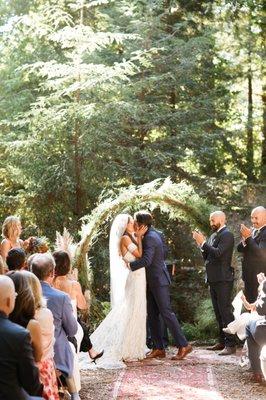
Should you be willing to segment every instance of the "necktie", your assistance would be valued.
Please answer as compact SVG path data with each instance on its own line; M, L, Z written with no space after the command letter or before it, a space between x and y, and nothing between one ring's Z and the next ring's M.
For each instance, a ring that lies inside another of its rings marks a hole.
M259 234L260 230L259 232L259 229L254 229L252 233L252 238L256 238Z
M217 232L215 232L211 235L210 240L210 245L212 246L213 245L215 240L217 236Z

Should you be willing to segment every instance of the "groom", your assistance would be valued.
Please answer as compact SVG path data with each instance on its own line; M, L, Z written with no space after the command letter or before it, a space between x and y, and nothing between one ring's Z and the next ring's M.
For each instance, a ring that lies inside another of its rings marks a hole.
M130 263L131 270L135 271L142 267L146 267L147 289L147 304L148 320L151 331L152 339L155 347L147 356L147 358L165 358L165 353L159 316L160 314L173 337L178 350L177 354L171 360L182 360L186 355L192 351L192 347L188 343L182 331L178 321L174 313L171 308L169 288L170 282L170 277L164 261L165 257L165 246L161 234L152 227L152 217L150 213L145 211L140 211L135 214L135 221L138 228L147 227L148 229L143 238L143 254L142 258Z

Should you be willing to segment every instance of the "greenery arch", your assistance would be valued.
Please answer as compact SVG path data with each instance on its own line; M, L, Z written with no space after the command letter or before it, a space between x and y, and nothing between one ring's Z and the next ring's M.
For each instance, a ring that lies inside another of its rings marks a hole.
M170 219L180 219L185 221L190 224L193 228L198 227L205 233L208 228L208 216L212 208L210 205L195 192L193 187L184 182L174 183L168 178L164 180L158 179L140 186L132 186L121 189L117 196L115 197L109 193L105 193L105 199L102 197L98 206L92 211L90 215L83 217L83 224L81 230L81 240L77 246L75 258L75 264L79 272L79 279L85 289L90 289L92 278L92 272L87 254L101 232L101 228L105 222L111 219L118 213L143 208L144 205L152 210L159 206L162 212L168 213Z

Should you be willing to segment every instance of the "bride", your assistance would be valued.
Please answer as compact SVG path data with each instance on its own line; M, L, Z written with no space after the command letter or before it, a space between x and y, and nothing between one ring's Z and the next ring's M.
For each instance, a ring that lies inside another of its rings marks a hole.
M129 214L120 214L114 220L111 228L110 237L110 264L111 286L111 310L107 316L96 329L91 336L94 347L98 352L104 349L104 354L97 363L97 367L109 369L120 368L126 367L123 361L130 361L143 359L145 356L146 342L146 284L145 269L142 268L135 272L131 272L127 267L128 263L142 256L142 237L146 231L146 227L138 230L134 231L134 220ZM80 362L81 369L85 369L90 368L88 361L85 357L81 357Z

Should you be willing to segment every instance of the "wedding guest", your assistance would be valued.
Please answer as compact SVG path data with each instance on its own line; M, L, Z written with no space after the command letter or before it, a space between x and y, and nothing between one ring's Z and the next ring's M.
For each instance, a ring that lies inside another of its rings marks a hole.
M44 297L47 299L47 306L51 311L54 317L55 333L54 358L56 367L64 376L71 395L71 400L80 400L73 378L73 365L74 359L67 336L74 336L78 330L77 322L73 314L73 311L70 299L68 295L52 287L54 275L55 262L51 255L45 253L43 254L36 254L31 261L31 267L32 271L40 280Z
M223 331L228 324L234 320L231 303L231 298L234 279L234 275L232 266L232 257L234 245L234 235L226 228L226 217L224 212L220 211L216 211L210 214L210 225L213 233L208 240L200 231L193 231L193 237L200 248L205 262L207 281L209 285L211 298L216 318L219 328L219 343L207 349L212 350L221 350L220 355L229 355L236 352L236 345L234 336Z
M34 361L30 335L28 331L22 327L10 321L8 317L12 312L14 308L16 295L14 284L10 278L6 276L0 276L0 400L25 400L31 398L29 396L42 396L42 386L39 380L39 373Z
M15 306L9 317L12 322L16 323L29 330L31 339L31 343L33 348L34 357L36 362L40 362L43 353L41 335L41 328L39 322L34 318L35 314L35 304L34 299L31 288L26 277L23 272L17 271L11 271L6 274L13 281L17 295Z
M21 270L25 269L26 265L26 255L25 251L21 248L12 248L8 253L6 259L6 263L9 270L9 271L14 270Z
M49 246L46 238L44 237L30 237L24 241L23 246L26 252L27 256L32 255L38 253L45 253L49 251Z
M260 354L263 347L266 343L266 279L261 283L260 293L256 302L256 309L257 313L265 318L256 321L252 321L248 324L246 329L247 337L248 353L253 374L252 379L254 382L261 383L263 378L260 360ZM264 355L262 353L262 363L264 359ZM263 362L263 368L265 365Z
M5 219L5 220L2 227L2 234L4 238L2 242L1 243L0 249L0 253L4 261L6 260L6 257L10 249L14 248L18 248L23 246L23 242L20 238L21 232L22 230L20 218L15 216L10 216Z
M54 357L54 325L52 312L47 308L45 299L42 294L42 288L39 279L32 273L28 271L24 271L23 274L27 279L33 294L35 302L35 319L39 322L41 329L41 335L43 350L42 359L37 363L40 374L40 379L43 385L43 396L45 400L59 400L57 381L54 365L53 357Z
M266 274L266 209L261 206L252 209L251 216L252 228L249 228L242 224L240 230L242 238L242 241L238 244L237 249L243 255L242 262L242 277L244 284L244 291L248 302L253 303L257 297L258 287L257 274L262 273Z
M57 251L52 254L55 260L55 278L53 284L54 287L67 293L68 293L71 299L74 310L78 308L80 310L86 310L88 306L85 297L82 292L80 284L75 280L69 278L69 274L71 270L71 262L70 257L68 253L64 251ZM81 351L88 351L89 355L92 360L95 360L99 358L103 355L103 352L98 353L94 348L90 340L89 332L86 326L79 320L81 327L84 332L84 336L81 342L78 346L78 352L81 345Z

